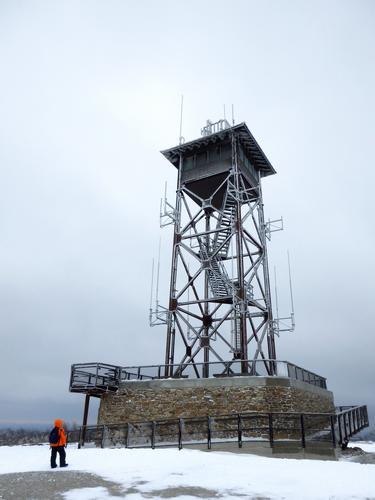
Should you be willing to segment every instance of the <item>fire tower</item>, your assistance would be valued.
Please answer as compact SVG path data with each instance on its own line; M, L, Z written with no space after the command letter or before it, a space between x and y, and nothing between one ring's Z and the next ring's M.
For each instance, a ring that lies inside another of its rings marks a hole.
M180 376L189 367L194 369L198 377L210 377L210 362L235 362L240 365L240 374L251 374L256 372L260 362L269 374L273 374L272 360L276 360L275 339L277 322L273 321L267 251L267 243L271 229L269 223L265 223L262 198L261 179L276 172L244 122L231 127L225 119L215 123L207 122L200 138L161 152L177 168L177 183L175 207L166 214L174 228L169 300L168 307L163 310L159 309L155 312L157 320L163 318L167 328L165 359L165 376Z
M276 318L272 313L267 247L271 232L282 228L281 220L265 222L261 186L262 178L276 173L244 122L231 126L224 120L214 123L208 122L199 139L179 145L161 152L177 169L176 201L174 207L165 200L161 212L161 226L173 225L172 263L168 306L160 307L156 292L156 309L150 308L150 324L166 326L165 363L156 365L121 366L98 362L74 364L71 368L70 391L85 394L83 422L78 439L81 447L87 439L105 446L169 446L207 442L208 449L213 442L243 445L260 439L277 453L279 443L305 448L316 449L318 439L334 448L338 443L345 447L350 437L369 425L366 406L342 407L336 414L333 393L327 389L325 378L287 361L276 360L275 337L279 332L294 329L294 317L278 318L277 293L275 293ZM93 430L87 426L89 403L91 396L100 398L98 425Z

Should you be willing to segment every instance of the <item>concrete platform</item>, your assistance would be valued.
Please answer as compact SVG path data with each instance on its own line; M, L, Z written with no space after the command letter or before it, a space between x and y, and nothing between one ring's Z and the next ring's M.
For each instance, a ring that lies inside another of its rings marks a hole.
M250 412L277 413L283 412L312 413L334 413L335 409L332 392L308 383L287 377L240 376L236 377L210 378L206 379L164 379L122 382L116 393L110 393L102 395L98 417L98 424L112 424L129 422L225 415Z

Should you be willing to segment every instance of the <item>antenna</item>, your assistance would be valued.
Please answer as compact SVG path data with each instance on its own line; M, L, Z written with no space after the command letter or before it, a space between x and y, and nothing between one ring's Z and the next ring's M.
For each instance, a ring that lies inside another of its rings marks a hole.
M291 311L290 316L286 317L280 317L279 315L278 292L277 287L277 283L276 266L274 266L274 274L275 296L276 316L273 321L274 325L274 330L277 336L282 332L292 332L295 330L294 309L294 305L292 287L290 263L289 250L288 253L288 261L289 283L290 293L291 307Z
M224 113L224 120L226 120L226 107L224 103L223 107Z
M151 286L150 301L149 320L150 327L167 324L168 312L166 308L159 305L159 286L160 266L161 244L161 237L160 235L159 243L158 256L156 278L156 290L155 305L155 309L152 308L155 267L155 259L152 260L152 269Z
M158 260L157 267L157 271L156 290L156 308L158 308L159 300L158 301L159 291L159 284L160 266L160 262L161 244L161 237L160 235L159 241Z
M164 197L165 203L167 199L167 181L165 181Z
M183 112L183 102L184 98L182 94L181 96L181 100L180 115L180 127L179 140L179 144L183 144L185 141L184 137L182 135L182 130Z
M154 273L154 257L152 260L152 271L151 282L150 299L150 312L152 309L153 295L153 291Z
M235 125L234 114L234 107L233 103L231 107L232 109L232 123L233 127Z
M291 274L290 257L289 250L287 251L288 263L289 281L290 294L291 306L291 311L292 323L294 326L294 303L293 296L292 283Z
M276 266L274 266L274 276L275 294L276 311L276 315L277 319L279 318L279 314L278 299L277 282Z
M160 226L161 228L175 223L175 209L167 200L167 182L165 182L164 193L164 198L161 198L160 203Z

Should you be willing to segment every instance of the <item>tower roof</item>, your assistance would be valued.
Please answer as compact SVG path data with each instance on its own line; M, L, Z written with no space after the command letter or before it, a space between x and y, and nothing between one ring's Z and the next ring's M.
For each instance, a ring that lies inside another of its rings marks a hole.
M239 124L209 135L204 136L199 138L162 151L161 152L174 166L178 168L180 154L185 155L192 154L203 147L220 142L231 137L233 133L238 137L243 147L247 153L255 168L261 172L262 177L277 173L248 128L245 122Z

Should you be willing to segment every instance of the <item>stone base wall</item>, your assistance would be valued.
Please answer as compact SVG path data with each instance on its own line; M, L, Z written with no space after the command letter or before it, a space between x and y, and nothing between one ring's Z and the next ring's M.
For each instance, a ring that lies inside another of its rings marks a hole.
M169 419L214 416L253 412L273 413L282 412L315 413L329 413L334 412L333 392L299 381L284 377L252 377L240 377L209 379L177 379L123 382L116 394L106 394L102 396L98 416L98 424L121 424L129 422L153 421Z

